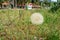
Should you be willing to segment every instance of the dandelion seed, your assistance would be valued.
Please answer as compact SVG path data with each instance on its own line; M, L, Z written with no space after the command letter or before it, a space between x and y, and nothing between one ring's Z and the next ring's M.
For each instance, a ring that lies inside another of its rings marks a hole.
M36 25L42 24L44 20L43 16L39 13L35 13L31 15L31 20L32 24L38 24Z

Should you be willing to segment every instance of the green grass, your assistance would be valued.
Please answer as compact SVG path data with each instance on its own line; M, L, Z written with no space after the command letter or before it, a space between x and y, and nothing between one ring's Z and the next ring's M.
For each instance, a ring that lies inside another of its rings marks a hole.
M0 40L36 40L34 39L40 40L38 39L43 38L45 40L60 40L60 11L59 13L60 9L54 13L52 12L50 12L46 9L38 9L34 10L36 9L32 10L16 10L6 9L2 10L4 9L0 10ZM31 13L32 14L36 12L41 13L44 17L44 23L41 25L33 25L30 20ZM34 38L35 37L37 38Z

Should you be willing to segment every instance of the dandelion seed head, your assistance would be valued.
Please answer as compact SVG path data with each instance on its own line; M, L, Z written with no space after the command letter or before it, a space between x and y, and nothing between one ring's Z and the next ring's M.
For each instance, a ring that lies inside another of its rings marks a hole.
M44 20L43 16L41 16L43 15L39 13L35 13L31 15L31 20L32 24L38 24L36 25L41 24L42 24Z

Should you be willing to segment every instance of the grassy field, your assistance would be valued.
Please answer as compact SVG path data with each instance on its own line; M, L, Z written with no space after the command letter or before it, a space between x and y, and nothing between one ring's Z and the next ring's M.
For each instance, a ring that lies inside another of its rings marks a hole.
M20 10L14 9L15 10L7 9L1 9L0 12L0 40L43 40L41 39L46 40L60 40L60 9L55 12L54 13L49 11L50 10L44 9L38 9L30 10L26 10L22 9L24 10ZM41 13L44 17L44 23L40 25L33 25L30 20L30 18L31 14L36 13L34 12Z

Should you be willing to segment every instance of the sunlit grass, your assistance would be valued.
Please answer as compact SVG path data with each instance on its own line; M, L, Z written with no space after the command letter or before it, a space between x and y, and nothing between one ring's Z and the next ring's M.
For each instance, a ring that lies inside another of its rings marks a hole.
M34 39L40 40L38 39L43 38L45 40L59 40L60 36L60 30L59 32L60 28L60 11L59 13L60 10L56 11L58 12L53 13L48 11L49 10L43 9L38 9L34 10L36 9L32 10L15 10L7 9L5 10L0 10L0 39L3 40L36 40ZM41 25L34 25L30 22L30 18L31 14L36 13L34 12L38 12L39 14L39 12L43 15L44 19L44 23ZM37 38L34 38L35 37Z

